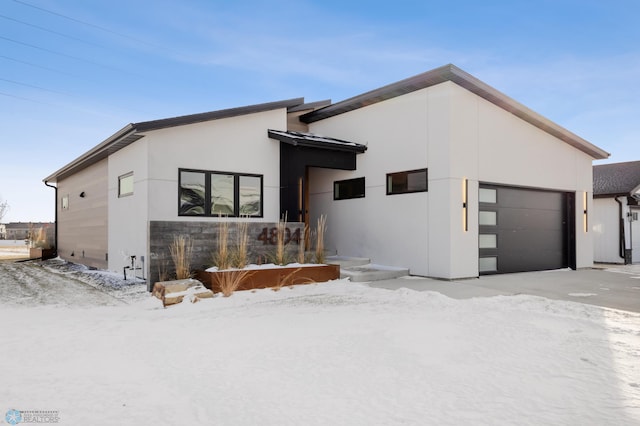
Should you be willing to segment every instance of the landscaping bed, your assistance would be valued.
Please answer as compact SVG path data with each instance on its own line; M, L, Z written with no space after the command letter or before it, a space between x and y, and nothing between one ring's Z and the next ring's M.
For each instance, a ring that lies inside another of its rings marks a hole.
M196 271L196 278L214 293L223 292L224 285L230 281L238 281L235 290L247 290L287 286L291 285L330 281L340 277L340 265L312 264L295 264L286 266L266 265L252 268L215 271Z

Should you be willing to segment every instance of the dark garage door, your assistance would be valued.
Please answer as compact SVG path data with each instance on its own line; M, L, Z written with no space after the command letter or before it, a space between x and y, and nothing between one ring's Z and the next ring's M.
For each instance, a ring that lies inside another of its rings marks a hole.
M479 190L479 269L480 274L521 272L565 268L574 265L572 225L574 194L568 193L517 188L482 184Z

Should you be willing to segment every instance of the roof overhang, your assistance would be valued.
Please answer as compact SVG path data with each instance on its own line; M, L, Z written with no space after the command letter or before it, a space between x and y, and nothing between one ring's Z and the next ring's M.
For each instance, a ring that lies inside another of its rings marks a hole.
M364 153L368 149L366 145L360 144L339 139L322 136L310 133L290 131L282 131L268 129L268 137L281 142L296 146L325 149L323 150L341 151L359 153Z
M444 66L386 86L351 98L311 112L301 116L300 120L306 123L311 123L386 100L435 85L450 81L464 88L520 118L596 159L607 159L610 154L564 128L535 112L457 67L451 64Z
M44 179L45 183L54 183L98 162L123 148L144 137L146 132L173 127L250 114L284 108L288 110L304 104L304 98L295 98L291 99L242 107L214 111L170 118L129 124L93 148L55 172Z

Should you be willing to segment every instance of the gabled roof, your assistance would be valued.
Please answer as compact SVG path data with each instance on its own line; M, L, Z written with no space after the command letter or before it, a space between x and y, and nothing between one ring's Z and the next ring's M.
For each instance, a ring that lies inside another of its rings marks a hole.
M283 108L290 109L304 104L304 97L292 99L208 112L163 119L129 124L108 138L98 145L47 177L42 181L53 183L100 161L145 136L144 132L226 118L262 112Z
M268 135L269 137L294 146L298 146L318 148L335 151L345 151L359 153L363 153L367 148L365 145L338 139L316 135L311 133L290 131L268 130Z
M627 162L597 165L593 167L593 192L594 196L625 196L633 195L636 191L640 190L640 161L634 161L632 162Z
M396 97L445 82L451 81L535 126L570 145L586 153L596 159L604 159L610 157L607 152L533 111L452 64L444 66L400 81L351 98L311 112L301 116L300 120L306 123L311 123Z

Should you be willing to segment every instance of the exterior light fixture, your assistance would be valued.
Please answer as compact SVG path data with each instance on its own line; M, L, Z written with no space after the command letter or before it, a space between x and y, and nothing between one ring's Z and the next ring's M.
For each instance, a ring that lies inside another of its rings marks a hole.
M588 232L588 203L588 195L586 191L583 194L583 215L584 233Z
M85 197L85 193L83 190L79 195L80 198L84 198Z
M463 218L462 216L463 224L463 229L466 233L468 230L468 179L464 178L462 181L462 208Z

